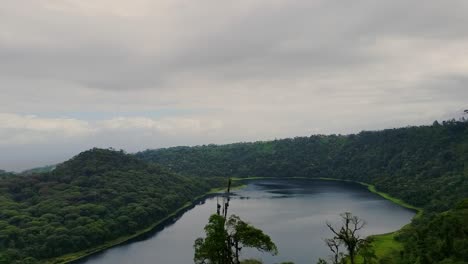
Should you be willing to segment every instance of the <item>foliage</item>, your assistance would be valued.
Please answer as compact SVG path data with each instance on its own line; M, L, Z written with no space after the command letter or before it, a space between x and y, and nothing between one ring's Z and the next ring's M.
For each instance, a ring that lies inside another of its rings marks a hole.
M394 238L398 237L398 233L403 232L403 231L399 230L401 231L391 233L376 235L371 236L372 240L371 242L372 250L373 250L375 254L379 259L392 254L397 253L403 250L403 246L401 242L397 240Z
M241 261L241 264L262 264L264 263L259 260L253 259L248 259L246 260Z
M331 260L331 264L345 264L348 260L352 264L356 263L356 258L358 254L363 258L363 264L372 264L376 257L375 254L370 245L371 241L369 239L361 238L359 232L365 225L365 221L355 216L348 212L341 214L342 225L338 228L333 226L329 223L326 225L333 234L333 238L324 240L332 253ZM347 250L347 254L340 252L342 246ZM319 263L327 263L324 259L319 259Z
M195 251L194 261L198 264L237 264L241 263L239 258L241 249L246 247L250 248L254 248L260 251L268 252L274 255L278 253L276 246L268 235L264 234L263 231L243 221L237 215L232 215L226 220L222 215L214 214L209 218L209 223L205 226L206 238L197 238L194 245ZM242 263L255 263L256 260L242 261Z
M37 261L55 257L68 253L88 249L114 239L130 235L155 223L164 218L196 197L221 184L219 181L204 179L194 179L174 174L157 165L149 164L123 152L103 149L94 149L82 153L60 165L50 172L25 176L5 177L0 180L0 263L33 263Z
M30 169L22 171L20 174L23 175L32 175L36 174L49 172L53 171L56 167L56 165L46 165L48 166L44 166Z
M132 156L119 151L95 149L80 154L50 171L42 172L32 171L29 176L0 172L0 263L31 263L73 252L91 248L117 238L128 236L162 219L196 197L221 184L215 177L220 176L249 177L324 177L359 181L375 185L378 189L413 205L425 208L426 215L415 220L413 224L402 231L398 238L405 246L396 256L381 262L404 258L409 263L458 263L468 259L466 230L468 201L458 204L463 198L468 197L468 122L447 121L430 126L410 127L347 135L319 135L251 143L240 143L220 146L212 145L192 147L180 147L145 151ZM167 169L149 162L159 163Z
M252 143L240 143L225 145L208 145L192 147L179 147L146 151L135 154L140 159L159 163L175 172L202 178L208 176L255 177L293 177L332 178L365 182L376 186L378 190L389 194L415 206L424 208L425 216L414 220L413 226L403 229L400 240L405 246L405 252L410 260L422 263L434 263L443 256L445 263L451 259L457 260L464 250L446 250L452 247L448 238L446 242L441 242L445 235L431 230L426 226L434 220L443 225L457 221L466 220L458 207L446 214L442 212L452 209L464 198L468 197L468 122L451 120L429 126L409 127L371 132L365 131L358 134L344 135L318 135ZM457 245L466 245L467 240L466 236L456 236ZM395 258L387 258L379 260L383 263L395 263ZM428 249L423 247L430 247L441 256L433 256Z
M410 127L347 135L332 135L328 136L318 135L252 143L239 143L227 145L210 145L191 147L179 147L146 151L135 154L139 159L156 162L175 172L199 177L214 176L247 177L324 177L360 181L375 185L380 190L418 207L423 207L428 211L442 212L449 209L464 197L468 197L468 122L448 121L430 126Z
M467 263L468 257L468 198L456 205L455 209L445 212L428 216L424 219L417 221L411 226L406 229L400 234L399 239L404 242L404 249L397 257L399 263L414 263L418 264L435 263Z
M197 238L194 243L195 253L194 259L195 263L227 263L225 259L231 259L232 257L231 247L227 244L228 240L228 234L224 227L225 221L224 217L216 214L215 214L210 217L208 224L205 227L206 238Z
M5 178L9 176L14 176L15 174L16 173L10 172L3 170L0 169L0 179Z
M255 259L248 259L241 261L241 263L239 264L263 264L263 262L259 260ZM295 264L292 262L282 262L279 264Z

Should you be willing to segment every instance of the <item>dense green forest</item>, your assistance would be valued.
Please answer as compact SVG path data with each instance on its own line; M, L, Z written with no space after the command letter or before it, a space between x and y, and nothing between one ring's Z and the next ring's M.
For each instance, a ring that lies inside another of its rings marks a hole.
M120 237L130 235L159 221L198 196L204 194L213 187L222 185L218 180L189 178L172 173L157 165L149 164L122 152L100 149L95 149L82 153L58 166L51 172L26 176L15 176L3 177L0 181L0 263L31 263L90 248Z
M442 213L430 215L421 219L415 219L412 225L406 227L397 238L404 243L404 250L394 255L382 260L383 263L397 263L408 264L419 263L462 264L468 262L468 198L460 202L452 209Z
M20 174L23 175L30 175L42 173L49 172L55 169L56 165L48 165L46 166L38 167L22 171Z
M129 236L156 223L198 196L204 194L212 188L223 186L223 177L321 177L360 181L375 185L378 189L413 205L424 208L424 215L415 219L411 226L407 226L395 237L404 244L404 250L382 259L380 263L466 263L468 209L467 202L461 201L468 196L468 122L449 121L428 126L409 127L348 135L318 135L260 142L171 148L145 151L132 155L120 151L96 149L84 152L52 169L30 171L26 174L0 173L0 263L34 263L95 247L116 239Z
M462 200L468 197L468 123L464 121L448 121L441 124L436 122L431 126L409 127L348 135L319 135L253 143L241 143L217 146L213 145L190 147L179 147L146 151L135 154L140 159L159 163L175 172L187 175L194 175L201 178L215 176L256 177L323 177L359 181L375 185L378 189L418 207L424 208L424 214L414 220L412 224L397 234L397 239L404 244L404 250L388 256L380 263L467 263L466 249L468 244L467 224L468 218L465 207L461 208ZM451 235L444 235L446 230Z
M10 172L3 170L0 169L0 177L2 177L11 176L15 174L12 172Z
M140 152L135 155L143 160L156 162L178 173L202 177L217 176L250 177L323 177L360 181L375 185L379 190L404 200L416 206L437 212L446 210L457 203L462 197L468 197L468 123L451 121L430 126L410 127L347 135L317 135L262 142L221 145L211 145L191 147L178 147Z

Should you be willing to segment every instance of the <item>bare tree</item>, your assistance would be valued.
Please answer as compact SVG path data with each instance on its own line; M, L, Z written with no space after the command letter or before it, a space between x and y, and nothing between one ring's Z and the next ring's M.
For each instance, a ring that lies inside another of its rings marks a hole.
M331 257L332 264L338 264L343 263L344 255L344 254L340 252L340 247L342 243L339 239L331 238L333 239L325 239L325 242L326 244L329 248L332 253L333 253Z
M366 239L360 237L358 231L362 229L366 225L365 221L353 215L349 212L344 212L346 213L341 214L342 220L342 226L337 228L331 224L327 222L328 228L333 232L334 236L332 240L338 241L344 245L348 252L348 256L351 264L355 264L355 259L358 251L360 247L366 243ZM335 249L335 247L332 243L332 248Z

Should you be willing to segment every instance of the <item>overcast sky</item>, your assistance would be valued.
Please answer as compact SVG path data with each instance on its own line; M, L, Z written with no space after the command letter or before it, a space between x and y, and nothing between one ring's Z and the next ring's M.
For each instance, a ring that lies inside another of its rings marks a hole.
M62 161L93 146L121 148L129 152L160 147L261 140L316 134L345 133L431 123L448 117L468 106L468 1L432 0L419 1L403 0L382 1L286 0L229 1L217 0L0 0L0 169L18 170Z

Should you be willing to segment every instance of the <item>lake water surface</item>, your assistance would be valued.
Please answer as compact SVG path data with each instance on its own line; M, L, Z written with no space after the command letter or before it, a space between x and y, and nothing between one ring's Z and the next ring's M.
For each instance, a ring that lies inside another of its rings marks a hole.
M332 235L325 225L327 221L338 224L340 219L339 214L348 211L365 220L367 224L362 234L365 235L385 233L397 230L409 222L415 213L410 210L397 205L369 191L364 187L358 184L345 182L317 180L258 180L249 182L246 187L235 191L231 199L229 212L261 229L271 237L279 249L279 255L273 256L250 250L243 251L242 257L252 257L261 259L267 264L278 263L284 261L292 261L296 264L310 264L315 263L319 257L326 258L329 254L328 249L322 240ZM216 198L212 197L183 214L177 221L146 239L115 247L88 258L81 262L88 264L188 264L193 263L193 243L196 238L204 235L204 228L210 215L216 212Z

